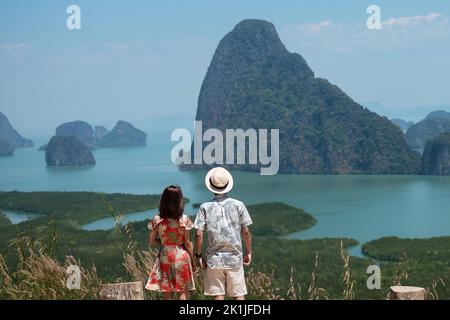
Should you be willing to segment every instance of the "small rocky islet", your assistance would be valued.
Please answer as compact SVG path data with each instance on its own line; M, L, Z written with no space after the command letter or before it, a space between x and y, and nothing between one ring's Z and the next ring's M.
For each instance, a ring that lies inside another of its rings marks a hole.
M146 146L147 134L143 131L136 128L130 123L120 120L110 132L104 126L96 126L95 129L88 123L84 121L75 121L62 124L56 130L55 135L48 144L43 146L38 150L46 151L46 161L48 166L78 166L95 165L95 159L91 150L99 148L111 148L134 147Z
M53 136L51 139L46 148L45 155L45 159L48 166L88 166L95 165L96 163L95 159L90 149L74 136Z
M15 148L31 147L34 145L32 141L23 137L23 136L18 133L16 129L12 126L7 117L0 111L0 155L4 155L9 156L13 155Z
M13 156L15 149L13 145L12 145L8 142L1 140L0 141L0 156Z
M147 145L147 134L143 131L134 127L133 125L127 122L123 121L118 121L115 127L108 133L101 136L97 141L97 148L111 148L134 147L143 147Z

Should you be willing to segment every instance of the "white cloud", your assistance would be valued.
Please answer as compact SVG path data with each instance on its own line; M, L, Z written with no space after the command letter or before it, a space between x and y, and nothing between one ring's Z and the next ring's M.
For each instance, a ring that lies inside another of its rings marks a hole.
M365 23L355 24L345 24L334 21L328 19L317 22L285 27L280 33L288 48L294 51L301 52L308 50L324 50L337 53L346 53L353 52L357 53L370 51L373 52L392 52L393 50L410 49L442 44L442 41L450 40L450 22L448 18L439 13L427 13L429 14L405 17L390 18L382 22L382 30L368 30Z
M436 13L429 13L426 15L406 16L400 17L394 18L396 17L392 17L383 22L382 21L382 26L390 27L397 26L406 27L411 26L415 26L421 23L430 23L438 18L443 16L442 14Z
M320 22L319 22L315 24L308 24L307 23L306 28L314 32L319 32L326 28L328 28L332 26L334 24L329 20L325 20Z
M26 43L22 42L20 43L12 43L0 45L0 49L3 51L16 55L17 54L21 54L25 52L30 46Z

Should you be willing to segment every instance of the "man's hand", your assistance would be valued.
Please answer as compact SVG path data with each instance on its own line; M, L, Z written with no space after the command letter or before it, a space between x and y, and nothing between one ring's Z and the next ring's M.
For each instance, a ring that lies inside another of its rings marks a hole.
M243 262L244 266L250 266L252 260L252 256L251 253L247 253L247 255L246 253L243 259Z
M207 268L207 264L204 258L202 257L204 256L199 256L201 257L197 257L197 262L199 267L203 269L206 269Z

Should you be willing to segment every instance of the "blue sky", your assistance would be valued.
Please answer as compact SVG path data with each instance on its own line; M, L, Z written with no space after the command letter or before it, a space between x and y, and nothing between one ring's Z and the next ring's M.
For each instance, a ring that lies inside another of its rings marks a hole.
M16 127L27 135L50 132L60 123L77 119L110 126L118 119L128 120L148 128L160 117L190 118L194 116L201 83L218 42L239 21L246 18L266 19L274 23L287 49L302 54L318 77L328 78L360 103L369 103L390 116L413 118L428 111L427 107L450 103L450 2L441 0L383 1L350 0L346 1L268 1L264 0L190 1L134 1L76 0L68 1L6 0L0 2L0 110L5 113ZM383 25L381 30L368 30L365 25L367 17L366 9L371 3L380 6ZM66 27L66 9L71 3L81 6L81 30L69 31Z

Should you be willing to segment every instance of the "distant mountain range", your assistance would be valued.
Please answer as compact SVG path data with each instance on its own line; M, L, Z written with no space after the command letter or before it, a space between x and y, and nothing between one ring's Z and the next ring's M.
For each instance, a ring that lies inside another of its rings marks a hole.
M450 104L431 105L425 106L415 106L408 108L388 107L378 102L363 102L362 105L366 107L370 110L382 116L386 116L387 118L394 119L398 118L402 119L407 122L411 121L416 123L426 117L426 115L436 110L442 110L450 112Z
M410 174L420 172L420 156L409 148L400 129L386 118L382 117L358 104L336 86L321 78L316 78L304 59L299 54L289 52L281 42L275 28L271 23L261 20L243 20L221 40L215 52L200 91L196 120L202 120L204 129L217 128L223 131L227 128L260 128L265 129L280 128L280 172L310 174L345 174L356 173L379 174ZM255 166L232 166L246 170L256 170Z

